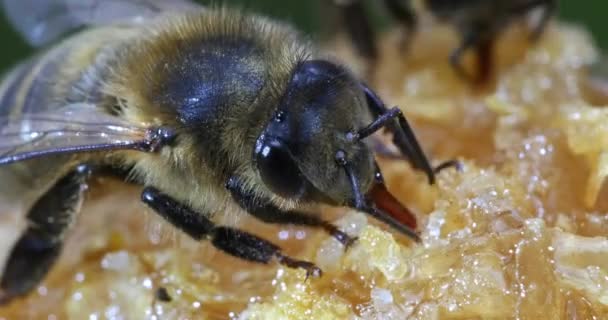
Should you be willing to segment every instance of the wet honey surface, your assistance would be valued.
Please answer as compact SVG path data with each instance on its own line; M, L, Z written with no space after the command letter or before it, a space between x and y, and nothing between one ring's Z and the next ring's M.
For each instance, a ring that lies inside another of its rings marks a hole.
M437 185L427 185L425 177L401 161L379 159L390 190L417 213L423 242L416 245L357 213L328 208L324 214L359 239L346 253L337 241L322 233L302 228L268 226L245 218L240 225L281 245L289 254L316 262L325 272L321 279L306 279L302 271L246 263L215 251L206 244L194 242L171 228L138 203L138 189L109 180L96 180L75 231L71 235L59 264L33 295L0 309L0 319L364 319L604 319L608 317L608 192L602 185L608 169L608 99L600 92L590 90L588 68L599 56L586 32L571 26L552 25L540 42L532 46L518 27L504 35L497 48L497 72L492 84L474 88L452 73L446 57L457 42L453 33L440 27L424 26L406 53L399 47L399 34L388 34L382 41L382 58L371 83L388 104L401 106L412 123L422 143L435 162L458 158L463 164L461 172L451 169L439 173ZM169 295L157 294L161 287Z

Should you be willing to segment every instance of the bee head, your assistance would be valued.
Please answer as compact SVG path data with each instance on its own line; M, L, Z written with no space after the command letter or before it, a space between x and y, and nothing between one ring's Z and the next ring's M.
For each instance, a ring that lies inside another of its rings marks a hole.
M275 113L256 141L253 157L257 170L265 185L274 193L284 198L318 201L330 204L344 204L352 202L354 198L351 181L336 159L337 154L345 154L351 169L355 174L362 192L367 192L373 184L375 171L373 155L369 148L362 141L350 139L350 135L369 124L373 118L368 108L365 96L357 80L345 69L328 61L318 60L309 60L299 64L294 70L290 81Z

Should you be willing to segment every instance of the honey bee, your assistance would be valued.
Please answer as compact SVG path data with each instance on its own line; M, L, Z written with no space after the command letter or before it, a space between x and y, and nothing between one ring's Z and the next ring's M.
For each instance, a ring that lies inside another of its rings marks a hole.
M532 29L530 38L534 41L539 38L549 21L556 11L557 5L557 0L421 0L422 6L440 21L453 26L461 35L460 45L452 52L449 58L450 63L458 75L472 82L485 82L491 73L493 49L494 42L501 32L515 20L520 19L535 9L542 9L542 14L538 22ZM346 25L356 47L362 56L373 59L377 58L377 51L371 26L365 16L364 9L359 0L348 1L332 0L341 7L346 21ZM417 18L411 0L382 0L387 9L400 24L404 26L407 40L417 27ZM464 69L461 63L461 58L468 49L472 49L476 52L478 63L478 69L476 74L472 75Z
M16 28L31 44L48 48L10 71L0 86L0 174L3 178L3 193L18 187L19 197L32 200L25 206L27 225L9 252L0 281L1 299L4 303L30 292L45 276L60 254L63 241L79 210L89 177L109 171L125 174L142 186L141 200L165 220L196 240L207 240L227 254L258 263L277 262L285 266L304 269L309 276L321 276L321 270L312 263L287 256L273 243L233 227L216 224L225 212L245 212L267 223L303 225L322 229L348 247L356 240L319 216L302 210L318 204L352 207L370 215L417 241L415 217L387 191L367 137L383 128L393 133L395 146L433 183L435 174L405 117L397 107L387 108L377 95L344 66L323 57L311 43L289 25L244 12L222 8L205 8L189 1L133 0L109 1L81 0L3 0L5 10ZM85 27L90 27L49 46L64 34Z

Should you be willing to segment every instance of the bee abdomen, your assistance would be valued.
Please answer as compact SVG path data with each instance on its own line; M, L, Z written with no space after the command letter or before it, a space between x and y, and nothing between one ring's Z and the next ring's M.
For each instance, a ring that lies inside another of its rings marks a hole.
M34 113L48 110L72 103L79 102L87 102L94 103L101 100L101 83L107 78L111 65L116 58L116 52L125 44L124 39L130 35L127 29L121 36L112 36L114 29L109 29L92 30L76 36L19 66L7 75L0 86L0 116L9 116L14 117L24 113Z
M51 107L53 98L53 88L56 83L57 77L63 65L63 61L60 57L64 57L67 52L65 48L60 47L50 51L45 54L32 58L27 62L19 66L4 79L0 91L0 113L6 116L17 116L24 113L31 113L46 110Z
M19 90L25 79L32 69L33 65L35 65L35 60L31 60L21 64L9 72L3 80L2 84L0 86L0 117L5 117L10 115L16 104Z

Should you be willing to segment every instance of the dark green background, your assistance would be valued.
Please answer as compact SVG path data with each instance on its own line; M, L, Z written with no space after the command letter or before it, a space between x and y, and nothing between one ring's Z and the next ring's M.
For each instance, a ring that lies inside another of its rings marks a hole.
M219 3L234 4L283 19L292 22L304 30L311 33L319 33L328 23L326 14L322 19L319 13L323 11L321 2L326 0L254 0L206 1L201 3ZM608 0L560 0L560 18L585 25L590 29L599 45L604 49L608 49L608 23L604 21L608 18ZM15 34L2 15L0 19L0 38L2 45L0 52L0 70L4 70L17 61L28 55L31 49ZM367 0L369 2L378 0Z

